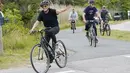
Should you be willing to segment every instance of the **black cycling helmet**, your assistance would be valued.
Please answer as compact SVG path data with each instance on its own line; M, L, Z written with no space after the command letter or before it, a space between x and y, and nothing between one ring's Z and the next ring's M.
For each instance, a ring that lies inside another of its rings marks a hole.
M44 5L50 5L50 2L47 0L45 0L41 2L40 5L42 8L43 6Z
M89 0L89 4L94 4L96 2L93 0Z

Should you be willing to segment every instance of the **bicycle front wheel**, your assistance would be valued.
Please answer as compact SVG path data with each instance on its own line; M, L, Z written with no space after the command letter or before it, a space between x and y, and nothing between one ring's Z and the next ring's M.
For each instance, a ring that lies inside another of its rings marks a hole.
M75 23L72 23L72 28L74 34L75 32Z
M57 65L61 68L64 68L66 66L67 62L67 53L66 48L64 44L61 40L58 40L55 46L56 46L55 49L55 61Z
M96 34L94 28L92 31L92 38L93 46L96 47L97 42L96 38Z
M108 23L106 26L106 32L107 36L110 36L111 32L110 25Z
M31 64L36 73L46 73L48 71L50 64L50 60L49 55L46 49L42 49L44 48L40 45L42 44L39 44L35 45L32 49L30 54L30 58Z

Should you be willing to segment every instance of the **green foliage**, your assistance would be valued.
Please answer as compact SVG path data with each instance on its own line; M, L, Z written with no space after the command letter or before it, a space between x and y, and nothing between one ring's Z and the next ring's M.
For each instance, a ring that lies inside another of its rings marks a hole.
M78 16L80 21L83 21L82 15L83 14L78 12Z
M29 23L32 18L35 14L32 10L31 11L25 12L23 16L22 17L23 23L24 21L24 26L26 27L30 27L31 26L30 23Z
M29 48L33 47L28 44L33 44L33 42L37 43L36 42L36 40L34 42L34 38L35 39L37 39L32 36L28 34L29 30L30 29L25 28L21 25L9 24L5 24L7 25L3 25L3 40L4 44L3 42L4 46L4 49L8 49L12 50L10 49L14 50L15 48L15 50L20 49L25 49L31 47ZM35 37L37 37L36 35Z
M12 2L10 3L6 3L6 5L4 5L3 10L4 13L7 9L12 10L15 8L15 9L19 9L18 5L16 4L14 3L16 2Z
M23 24L22 19L22 15L21 17L20 11L14 8L13 10L7 9L6 9L4 13L5 17L9 19L9 23L14 24Z

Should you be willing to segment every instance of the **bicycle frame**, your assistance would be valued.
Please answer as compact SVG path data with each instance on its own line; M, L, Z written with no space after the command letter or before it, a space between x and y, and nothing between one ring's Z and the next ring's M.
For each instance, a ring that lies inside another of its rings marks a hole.
M90 24L89 32L90 32L90 37L93 38L91 36L93 36L93 27L95 22L94 21L94 20L90 21L87 23Z
M43 36L43 32L40 32L41 36L40 42L41 46L45 48L47 51L51 52L52 56L55 57L55 53L54 50L50 45L45 38L45 36ZM52 41L53 41L53 40L52 39ZM49 47L49 48L48 49L48 47Z

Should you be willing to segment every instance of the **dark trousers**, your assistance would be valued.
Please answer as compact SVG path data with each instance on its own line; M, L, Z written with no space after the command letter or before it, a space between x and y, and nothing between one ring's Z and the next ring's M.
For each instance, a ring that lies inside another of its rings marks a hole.
M55 44L57 40L56 40L56 36L55 35L59 32L60 29L59 29L59 27L57 26L56 27L50 28L49 29L46 29L46 31L45 31L45 38L49 44L50 39L52 38L53 42L52 43L54 42ZM50 63L52 63L54 59L54 57L52 55L51 52L48 49L47 50L49 54L49 57L50 57ZM53 46L53 45L52 45ZM54 47L53 47L54 48Z
M93 23L89 24L91 23L86 23L85 28L86 32L87 31L90 29L91 25L92 24L95 31L96 37L97 35L97 31L96 24L95 23L91 24Z
M56 27L51 28L47 30L46 29L45 36L45 37L49 44L50 38L51 40L51 37L55 44L56 42L56 36L55 36L59 31L59 27L58 26Z

